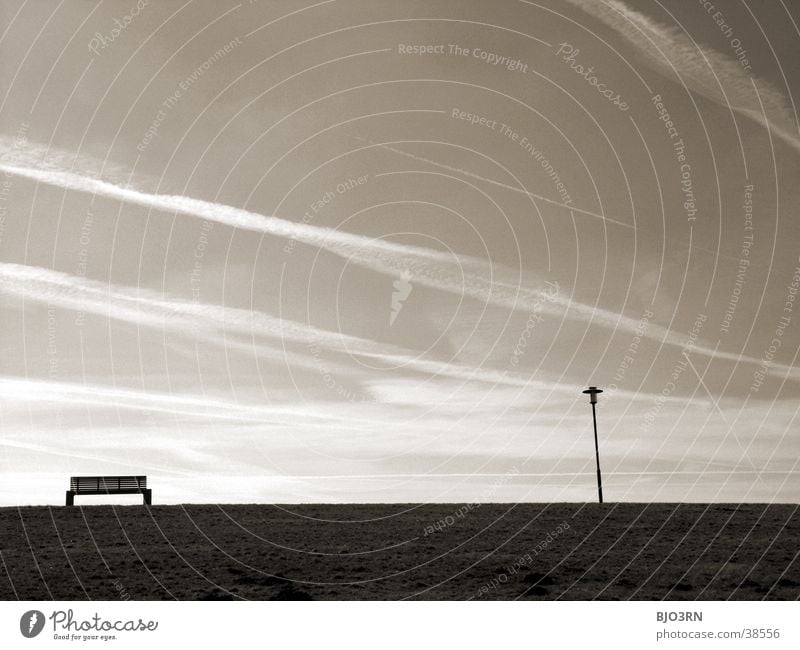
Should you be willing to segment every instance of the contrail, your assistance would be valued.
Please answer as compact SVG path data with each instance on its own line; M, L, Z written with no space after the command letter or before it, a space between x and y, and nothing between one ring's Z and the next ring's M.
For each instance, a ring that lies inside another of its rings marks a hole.
M536 380L518 373L489 367L471 367L440 360L419 358L419 354L404 348L327 330L256 311L167 298L149 289L115 286L42 268L0 262L0 293L61 308L93 314L144 327L167 330L180 335L191 336L222 346L234 347L248 353L265 354L263 346L231 339L230 334L278 339L284 342L324 347L328 351L374 360L397 368L392 372L417 373L430 377L447 377L469 382L478 382L574 395L582 386ZM650 401L654 396L646 393L620 390L617 395L636 401ZM275 345L265 351L272 358L286 363L289 352ZM310 368L318 368L314 361L298 360L292 354L291 363ZM369 371L355 370L366 377ZM345 370L353 376L353 368ZM680 402L684 398L669 398Z
M762 79L757 80L745 72L737 61L705 45L696 44L678 28L660 24L618 0L568 0L574 5L611 27L637 49L641 61L668 78L678 77L689 90L738 113L769 130L796 151L800 151L798 128L782 93L770 83Z
M0 170L61 188L94 194L156 209L201 218L228 226L296 240L328 251L365 268L459 296L468 296L482 302L514 310L548 312L553 315L583 322L589 320L595 324L614 329L623 328L632 333L638 328L638 321L562 298L544 301L542 297L549 296L545 289L535 290L500 280L498 274L508 274L510 270L475 258L456 256L420 247L404 245L262 215L234 207L182 196L151 194L65 171L41 170L0 162Z
M223 330L227 333L278 338L286 342L330 346L340 350L374 353L384 350L386 346L370 340L321 329L284 318L278 318L263 312L184 300L170 299L155 291L145 288L114 285L39 267L0 262L0 292L33 301L50 304L77 311L82 311L144 326L163 327L188 334L201 330L212 332Z
M297 422L299 417L322 422L336 420L351 421L344 417L316 410L310 406L299 408L281 405L265 406L217 399L207 395L197 395L177 393L163 393L72 382L27 379L0 375L0 399L13 403L37 402L60 403L67 405L86 404L112 409L116 408L140 410L203 418L215 418L240 422L274 423L290 425Z
M423 162L430 165L453 172L484 182L526 195L532 198L566 210L593 217L611 224L634 230L635 226L621 221L615 220L592 211L563 203L529 191L519 187L510 185L491 179L482 176L457 167L452 166L410 153L387 144L376 143L359 136L355 136L360 140L388 151L399 154L419 162Z
M267 337L291 343L322 347L330 351L372 359L397 367L402 372L422 373L433 376L447 376L469 381L525 387L548 388L572 393L579 387L562 385L554 387L544 382L497 370L463 366L443 361L422 359L414 352L400 347L322 329L292 320L278 318L262 312L165 298L153 291L139 288L119 287L46 269L0 262L0 293L76 311L82 311L142 326L165 329L183 335L193 335L223 346L233 346L248 352L259 352L262 348L250 343L238 343L230 339L227 334ZM271 356L280 360L283 349L273 347ZM218 335L224 329L226 336ZM311 362L307 367L317 367Z
M272 216L266 216L231 206L178 195L152 194L66 171L41 170L0 161L0 170L53 186L118 200L167 212L197 217L231 227L299 241L305 244L320 248L368 269L400 278L405 276L415 283L461 296L466 295L480 301L512 309L524 309L541 293L521 286L501 281L497 275L511 270L466 256L458 256L421 247L399 244L340 231L291 221Z
M196 476L196 471L184 471L156 464L144 463L140 461L124 460L120 453L114 453L108 457L81 453L75 450L75 441L73 437L68 444L69 450L65 451L50 445L40 445L13 441L6 439L0 441L0 447L30 451L53 456L57 456L72 459L85 460L105 466L112 465L121 466L129 468L134 467L151 471L161 472L189 477Z
M231 206L178 195L152 194L66 171L42 170L10 164L7 156L0 160L0 170L61 188L107 197L159 210L204 219L232 227L300 241L325 250L365 268L459 296L467 296L495 306L532 313L537 312L631 334L638 334L639 320L612 311L581 303L559 293L554 299L542 283L542 289L532 289L496 278L499 274L508 275L512 270L476 258L453 255L421 247L405 245L263 215ZM711 358L761 365L760 359L722 352L698 344L692 352ZM684 342L680 336L665 328L652 323L647 329L646 338L682 348ZM789 377L795 381L800 375L800 370L774 364L771 369L786 370Z

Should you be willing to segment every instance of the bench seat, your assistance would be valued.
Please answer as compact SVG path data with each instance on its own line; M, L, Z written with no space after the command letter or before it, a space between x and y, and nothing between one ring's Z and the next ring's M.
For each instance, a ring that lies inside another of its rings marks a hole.
M138 494L142 494L144 503L148 505L152 504L152 492L147 487L147 476L78 476L70 478L70 488L66 493L66 506L74 505L74 496L79 495Z

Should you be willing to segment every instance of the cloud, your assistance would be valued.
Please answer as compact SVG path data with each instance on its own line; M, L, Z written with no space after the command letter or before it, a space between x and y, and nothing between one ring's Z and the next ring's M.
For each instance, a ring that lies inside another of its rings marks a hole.
M294 240L328 251L364 268L459 296L466 296L494 306L526 312L537 312L629 334L639 334L640 320L614 311L579 302L561 290L553 294L547 283L486 260L407 245L263 215L235 207L179 195L154 194L83 175L48 167L43 169L16 164L19 149L10 149L0 155L0 170L64 189L88 193L159 210L215 222L227 226ZM684 346L686 337L652 323L645 336L660 343L680 348ZM739 354L723 352L698 344L692 352L707 357L761 366L760 360ZM800 370L775 363L771 365L771 372L783 372L792 380L800 380ZM40 150L42 145L33 145L34 152ZM536 284L540 288L533 289L527 284Z
M111 452L105 455L76 450L74 438L68 442L45 444L37 444L3 439L0 443L0 447L5 448L7 455L12 450L20 450L24 452L32 452L38 455L45 455L68 459L73 462L78 461L86 461L106 467L111 466L121 466L127 468L136 468L136 472L144 470L162 472L175 475L193 476L195 472L155 463L144 462L140 459L134 460L118 453ZM63 464L64 460L57 461Z
M379 372L379 381L368 378L369 370L352 363L341 369L351 378L362 377L374 394L395 402L399 395L416 396L415 403L428 406L451 399L476 382L519 389L574 395L584 387L576 384L533 379L523 374L489 367L472 367L435 359L426 359L407 349L320 328L256 311L167 298L153 290L112 285L37 267L5 263L0 263L0 294L67 309L89 313L136 325L167 331L253 354L264 354L288 364L318 369L318 363L286 350L284 344L291 343L375 361L393 368L391 372ZM650 401L654 396L646 393L619 390L616 395L635 401ZM253 337L273 339L281 342L267 347L254 342ZM430 380L458 379L445 387L432 385ZM426 377L423 381L407 379L408 374ZM673 397L669 401L684 402L683 398ZM251 339L237 341L233 335Z
M101 409L126 409L189 417L205 420L213 419L255 423L262 425L298 425L301 421L304 427L314 426L327 427L335 420L353 425L352 419L343 411L337 415L329 405L266 405L227 400L203 394L165 393L82 383L0 376L0 399L7 403L5 409L32 403L59 405L65 408L91 406ZM366 421L361 426L368 426L370 422Z
M399 373L421 373L430 377L445 376L463 380L524 387L546 387L550 384L503 371L452 364L445 361L423 359L411 350L337 332L333 332L284 318L278 318L262 312L166 298L154 291L143 288L120 287L37 267L0 263L0 293L72 310L95 314L141 326L162 329L202 339L223 346L235 347L249 353L263 354L295 364L299 360L282 347L286 343L320 347L327 351L374 360L397 368ZM252 342L253 336L278 340L279 344L267 349ZM578 387L560 385L555 390L574 391ZM247 336L251 342L236 341L231 335ZM348 371L360 373L359 366L351 364ZM306 361L305 367L317 367L315 363Z
M5 172L64 189L88 193L162 211L208 220L230 227L298 241L327 251L365 268L399 278L406 278L413 283L509 308L523 308L541 293L498 277L498 273L511 274L510 270L475 258L453 255L421 247L393 243L388 241L263 215L235 207L179 195L153 194L67 171L21 166L4 157L0 162L0 169Z
M783 94L769 82L751 77L737 61L705 45L696 43L677 27L662 25L618 0L568 0L574 5L603 22L622 36L637 49L637 59L668 78L676 76L691 91L740 114L769 130L796 151L800 152L800 139L795 118L787 107Z

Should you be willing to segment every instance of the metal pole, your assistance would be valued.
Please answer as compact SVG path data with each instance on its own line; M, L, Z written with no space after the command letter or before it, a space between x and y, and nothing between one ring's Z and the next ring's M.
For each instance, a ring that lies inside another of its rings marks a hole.
M601 473L599 459L599 451L596 419L595 402L592 400L592 406L594 430L594 437L596 456L596 465L598 489L599 504L603 504L603 499L602 486Z
M603 504L601 473L599 459L599 450L597 430L596 413L595 405L597 402L597 395L603 392L603 390L591 385L588 389L582 392L589 395L592 408L594 432L594 437L596 457L596 465L599 503Z

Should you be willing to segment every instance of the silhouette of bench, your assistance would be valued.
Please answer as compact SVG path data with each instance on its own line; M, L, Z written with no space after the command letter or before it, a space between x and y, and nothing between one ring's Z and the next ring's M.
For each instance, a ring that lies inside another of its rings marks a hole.
M66 493L66 506L74 506L74 496L79 495L138 494L142 494L145 505L151 505L151 490L147 488L147 476L81 476L70 478L70 488Z

